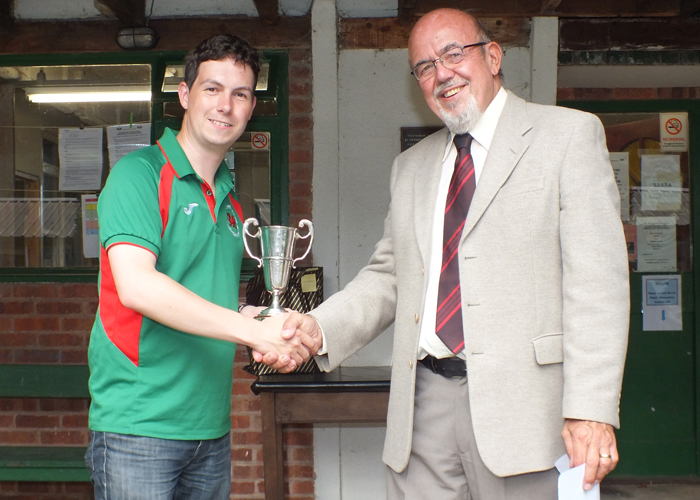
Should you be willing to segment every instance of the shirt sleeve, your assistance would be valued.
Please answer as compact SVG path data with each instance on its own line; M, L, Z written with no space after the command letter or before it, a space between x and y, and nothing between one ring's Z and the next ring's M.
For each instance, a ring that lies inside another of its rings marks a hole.
M114 244L125 243L143 247L158 257L161 249L161 237L163 226L160 210L158 193L160 174L160 169L153 166L157 158L152 158L152 148L145 148L125 157L117 163L110 173L105 186L98 199L98 214L100 243L105 250Z

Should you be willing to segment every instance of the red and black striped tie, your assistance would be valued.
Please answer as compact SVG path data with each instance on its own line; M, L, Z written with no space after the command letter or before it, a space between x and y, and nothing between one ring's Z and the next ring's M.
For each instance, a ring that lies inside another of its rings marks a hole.
M454 142L458 152L454 170L447 194L444 217L443 246L443 257L438 292L436 323L436 334L455 355L464 349L464 335L462 321L458 253L459 243L469 208L476 186L473 161L470 151L472 138L469 134L455 135Z

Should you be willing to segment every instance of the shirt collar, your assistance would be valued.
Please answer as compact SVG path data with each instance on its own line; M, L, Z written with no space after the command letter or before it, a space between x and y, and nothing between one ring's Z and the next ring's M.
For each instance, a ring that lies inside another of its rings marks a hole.
M507 97L507 93L502 86L494 98L484 112L480 118L468 132L474 139L478 143L488 151ZM454 135L450 132L448 136L443 159L443 163L453 146Z
M166 127L161 137L158 142L172 167L175 171L178 178L195 173L188 158L177 140L175 132L169 128Z
M189 160L178 141L174 131L166 127L163 134L158 142L172 167L175 171L178 179L188 175L194 175L199 179ZM225 161L223 160L216 173L217 192L222 191L226 192L230 191L233 186L232 176ZM220 198L217 193L217 199Z

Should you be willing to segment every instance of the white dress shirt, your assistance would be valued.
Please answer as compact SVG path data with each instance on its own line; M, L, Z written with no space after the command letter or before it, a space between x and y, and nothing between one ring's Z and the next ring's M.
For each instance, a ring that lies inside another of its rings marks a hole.
M453 354L435 333L438 288L442 258L444 215L446 199L450 181L453 174L457 153L453 140L454 136L450 132L443 156L434 217L429 266L427 270L427 288L421 326L418 359L431 355L437 358L451 357ZM486 160L493 136L507 97L505 90L501 87L498 92L481 117L468 133L474 138L471 145L471 151L475 172L475 180L477 185ZM465 356L462 351L457 356L465 360Z

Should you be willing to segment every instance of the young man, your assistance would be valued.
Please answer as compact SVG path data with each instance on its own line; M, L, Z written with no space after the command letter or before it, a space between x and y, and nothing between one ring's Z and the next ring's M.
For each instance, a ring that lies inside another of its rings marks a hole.
M244 130L256 103L254 92L260 63L258 53L245 41L233 35L216 35L204 41L187 56L185 81L179 87L180 104L186 109L180 133L166 129L158 144L129 154L114 167L99 198L101 257L99 307L89 346L91 406L90 411L91 442L86 457L97 499L228 499L230 491L230 401L232 385L232 367L237 342L268 353L273 351L295 365L309 357L300 337L285 341L279 334L285 315L260 322L236 312L243 247L242 215L224 155Z
M628 331L629 301L627 254L619 213L619 198L600 121L595 116L563 108L530 104L500 87L501 50L472 16L458 10L440 9L427 14L416 23L408 42L410 67L429 107L447 126L396 157L391 179L391 204L383 235L369 263L353 281L308 316L293 314L285 326L292 332L302 329L324 339L319 362L324 369L333 369L395 322L391 388L383 461L388 465L388 498L392 500L554 500L557 496L555 460L567 451L572 465L587 464L583 488L589 489L615 467L619 459L612 427L619 425L618 407ZM274 364L274 355L264 359Z

